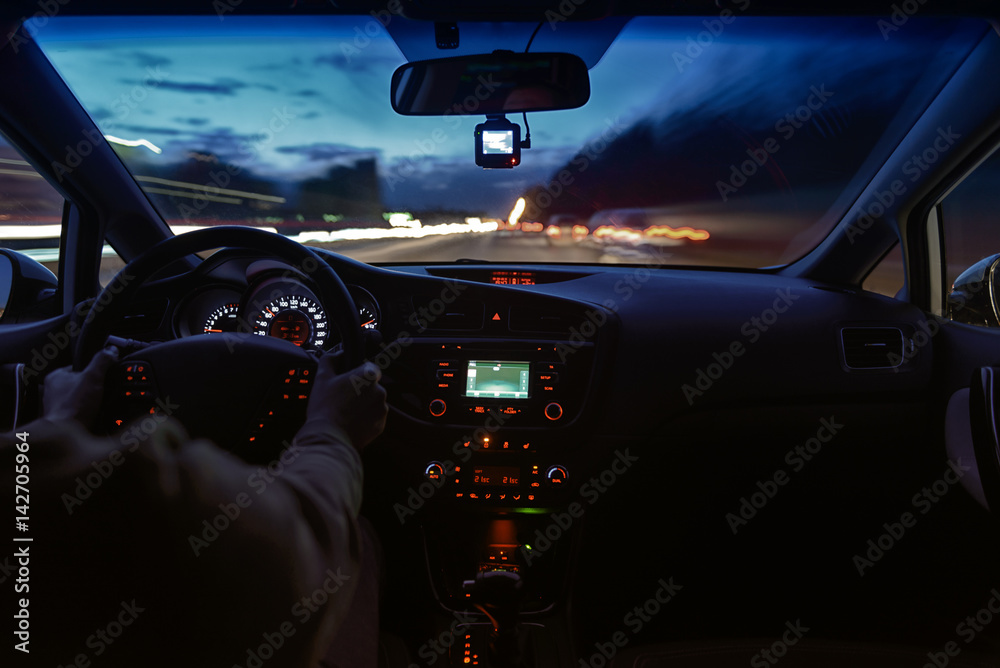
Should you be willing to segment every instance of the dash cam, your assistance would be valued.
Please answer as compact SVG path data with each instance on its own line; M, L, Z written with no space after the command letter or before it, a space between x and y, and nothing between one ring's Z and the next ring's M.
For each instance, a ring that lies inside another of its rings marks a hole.
M476 164L486 169L505 168L512 168L520 163L521 146L520 127L516 124L504 118L490 119L475 126L475 154Z

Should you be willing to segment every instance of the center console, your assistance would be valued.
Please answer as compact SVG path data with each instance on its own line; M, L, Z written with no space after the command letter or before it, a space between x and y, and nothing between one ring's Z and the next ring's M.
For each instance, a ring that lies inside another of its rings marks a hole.
M559 313L558 330L535 336L516 329L518 306L500 309L491 301L488 308L450 305L433 329L386 346L394 358L385 376L390 398L393 471L404 473L394 488L407 490L391 499L392 514L423 543L425 575L437 605L443 637L458 639L448 650L448 665L500 666L487 660L486 648L499 632L489 616L513 609L492 599L503 596L484 582L510 584L502 578L485 577L500 572L517 581L517 601L512 626L531 626L533 638L545 638L551 625L563 622L564 602L583 516L579 501L582 485L590 478L587 448L589 407L600 400L600 378L608 363L598 355L614 328L594 325L596 307L559 300L556 310L531 305L543 323L551 312ZM501 323L464 333L444 330L465 326L458 314L474 312L476 326L496 315ZM614 315L602 310L597 319L610 322Z

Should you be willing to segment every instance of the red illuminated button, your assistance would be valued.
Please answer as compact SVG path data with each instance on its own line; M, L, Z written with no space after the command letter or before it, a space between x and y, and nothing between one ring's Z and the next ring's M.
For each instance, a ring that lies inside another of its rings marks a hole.
M429 411L432 416L436 417L440 417L445 414L446 410L446 405L444 401L439 399L435 399L430 402L429 407Z
M556 402L552 402L545 406L544 413L546 418L552 421L558 421L563 415L563 410L560 404Z

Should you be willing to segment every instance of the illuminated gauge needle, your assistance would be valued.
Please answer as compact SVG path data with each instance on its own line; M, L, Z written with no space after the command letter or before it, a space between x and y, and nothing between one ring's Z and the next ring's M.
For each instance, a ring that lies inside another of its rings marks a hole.
M224 331L220 329L205 329L206 334L207 333L220 333Z
M362 327L367 327L372 324L375 323L375 319L372 319L368 321L361 324Z

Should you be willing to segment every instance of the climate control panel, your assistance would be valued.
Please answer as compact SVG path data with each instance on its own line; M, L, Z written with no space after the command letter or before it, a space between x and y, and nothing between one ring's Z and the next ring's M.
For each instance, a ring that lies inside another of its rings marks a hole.
M427 480L444 492L444 497L452 501L474 506L524 508L541 507L558 502L569 488L570 474L567 467L561 464L548 462L538 456L530 454L511 458L499 458L492 456L476 456L467 463L459 464L448 461L432 460L426 464L423 473Z

